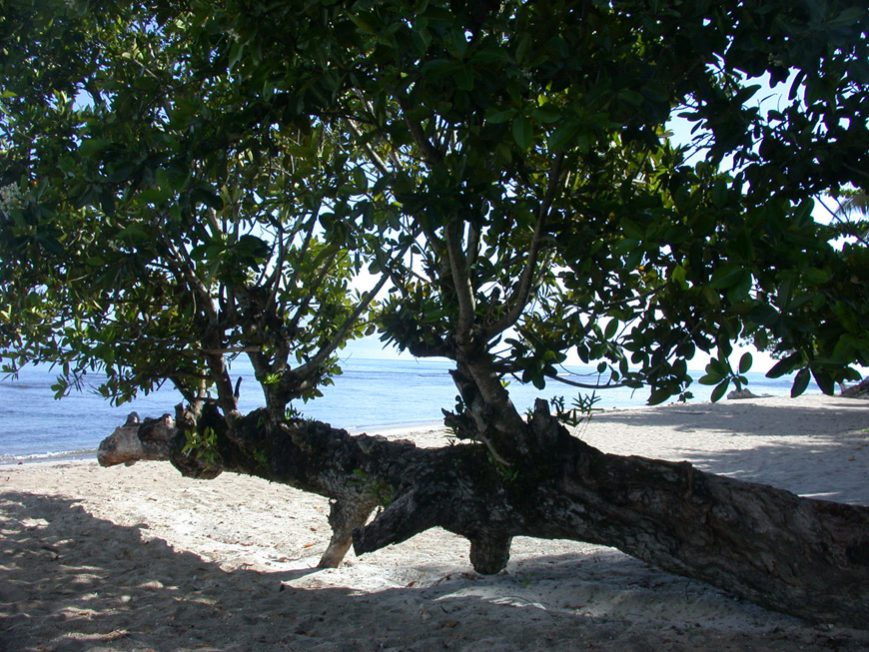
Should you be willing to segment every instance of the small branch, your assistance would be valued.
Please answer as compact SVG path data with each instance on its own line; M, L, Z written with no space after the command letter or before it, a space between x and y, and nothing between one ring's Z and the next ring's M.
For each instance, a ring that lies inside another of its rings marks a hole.
M469 344L471 331L475 318L475 305L471 281L468 271L467 260L462 250L461 236L457 232L462 224L457 220L453 220L445 229L446 246L453 288L456 294L459 310L458 319L455 335L458 342L463 345Z
M206 355L206 361L216 386L219 402L227 419L231 419L237 416L237 399L235 395L231 378L229 374L223 354Z
M382 288L389 277L383 274L377 284L370 290L366 294L362 300L344 322L330 342L319 350L310 360L295 370L296 375L303 377L321 365L341 344L346 338L348 333Z
M177 276L181 276L185 279L189 289L199 300L210 324L216 325L218 321L218 315L213 304L211 294L200 278L196 275L193 263L186 251L182 248L175 247L173 243L166 241L167 250L177 266L175 272Z
M262 347L258 345L251 345L249 346L244 346L221 348L216 349L210 348L204 348L198 349L203 353L207 355L219 355L241 353L252 353L261 351Z
M277 304L277 296L280 288L283 271L286 260L287 249L285 243L284 236L283 224L279 221L277 234L278 246L278 256L273 273L266 283L265 286L271 286L271 289L268 301L266 305L266 310L273 310Z
M298 260L304 260L311 240L313 236L313 232L317 221L317 216L322 205L322 201L318 201L318 203L312 214L306 230L302 245L299 250ZM286 287L291 288L294 286L298 278L301 266L297 264L294 267L291 278L289 280Z
M486 330L486 340L490 339L514 325L521 315L527 304L532 288L548 216L555 197L561 176L564 155L560 154L553 164L544 198L539 208L533 236L529 249L528 259L518 283L516 290L507 302L508 310L502 317L490 325Z
M367 292L351 314L344 322L329 343L318 351L313 358L298 368L294 372L297 377L302 377L313 372L337 349L346 338L351 328L356 324L360 317L368 308L384 286L390 276L388 270L391 264L387 266L387 273L382 273L377 283ZM401 260L410 246L410 242L395 255L394 260Z
M851 222L844 216L844 211L841 210L841 204L839 212L832 210L823 200L820 196L815 198L832 217L836 222L844 226L846 225L850 226ZM862 236L857 232L850 235L855 238L864 245L869 245L869 229Z
M188 287L195 297L199 297L199 303L204 313L206 323L202 328L201 338L207 349L221 350L222 329L220 325L220 318L212 300L211 293L201 280L196 274L193 263L186 251L175 247L173 243L166 241L166 246L172 257L179 266L181 273L186 280ZM220 404L228 418L237 413L237 401L234 395L231 379L222 353L206 353L205 357L212 379L216 385Z
M374 151L369 142L364 141L362 145L372 164L384 175L389 174L389 168L379 155ZM362 139L365 137L353 119L348 118L347 123L351 131L357 138Z
M291 333L296 332L310 305L315 296L317 291L331 272L334 263L341 252L336 246L323 251L319 260L317 260L314 269L322 262L322 254L329 253L330 257L325 263L316 278L312 282L305 284L306 293L305 297L297 307L294 315L287 326L287 330Z
M223 230L217 219L217 214L215 208L209 208L206 212L207 217L210 225L214 233L213 235L216 237L223 234Z
M596 306L592 314L597 315L602 314L614 308L628 305L632 302L651 298L666 288L665 283L635 295Z
M424 158L430 165L438 163L443 160L443 155L427 138L424 133L420 124L411 120L407 114L411 110L405 98L399 98L398 101L400 107L404 113L404 120L416 144L420 149Z
M598 384L584 383L567 379L559 376L549 376L551 379L564 384L583 389L590 389L594 390L599 389L610 389L626 387L625 383L616 383Z
M468 228L468 255L467 257L469 269L473 268L477 260L479 254L480 236L480 230L473 224L469 223Z

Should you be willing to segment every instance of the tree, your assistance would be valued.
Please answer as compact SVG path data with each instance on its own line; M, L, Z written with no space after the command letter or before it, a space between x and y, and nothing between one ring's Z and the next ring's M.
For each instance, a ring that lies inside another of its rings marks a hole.
M70 79L51 79L52 89L41 91L41 69L28 76L11 74L34 65L30 51L11 63L6 94L7 180L16 198L5 209L9 256L22 264L7 273L7 316L16 356L10 356L11 367L26 360L62 361L59 394L78 384L83 373L98 366L108 374L101 391L117 401L170 379L190 404L200 405L207 389L214 391L227 414L236 411L235 392L227 369L227 357L248 353L263 387L267 406L281 417L289 401L318 395L317 387L337 371L334 353L359 328L361 316L382 284L375 286L365 297L348 293L348 280L358 268L358 230L342 221L325 231L324 211L344 207L352 194L354 174L322 127L286 123L279 128L266 124L242 131L207 119L211 112L231 119L231 111L251 114L245 120L256 122L257 107L227 104L234 100L220 77L205 81L193 74L180 35L151 23L148 11L136 12L122 8L112 32L89 26L90 31L70 34L71 27L44 17L66 12L70 25L88 14L75 7L46 7L43 18L52 30L60 28L64 47L60 51L38 52L46 76L57 75L67 42L82 39L99 52L88 70L67 69ZM26 14L18 25L9 16L10 32L41 18ZM42 41L35 39L26 45L38 51Z
M541 401L527 418L516 410L502 381L510 375L542 387L573 348L612 384L649 385L652 403L688 390L687 362L698 349L716 354L703 379L719 397L751 367L749 357L730 367L731 341L750 337L782 355L774 375L796 370L795 395L813 378L830 393L836 381L860 377L848 364L869 362L867 248L846 223L824 227L811 220L812 196L866 185L866 11L861 4L576 2L425 2L183 3L119 4L96 17L68 2L42 15L11 12L2 29L22 46L4 54L4 79L12 80L3 102L4 184L11 184L3 215L3 278L2 348L11 361L61 360L67 381L86 369L107 369L106 395L120 399L170 379L188 401L171 420L122 427L100 447L105 462L168 458L186 474L209 478L225 470L255 474L331 497L333 538L321 564L339 564L351 542L363 554L438 525L469 538L475 569L495 573L506 565L513 535L568 538L610 544L663 568L698 578L773 608L810 618L860 625L868 620L867 508L802 499L783 491L712 476L682 464L607 455L574 438ZM375 293L388 283L390 292L372 315L384 339L417 355L451 358L459 403L444 419L467 444L434 451L347 433L286 412L292 400L310 398L335 369L332 355L345 338L361 331ZM241 352L251 357L267 406L249 415L238 414L225 359ZM791 87L773 111L752 104L762 75ZM345 297L347 278L363 264L381 280L358 302ZM666 136L667 120L677 112L695 126L693 146L675 146ZM369 525L365 519L378 504L385 508Z

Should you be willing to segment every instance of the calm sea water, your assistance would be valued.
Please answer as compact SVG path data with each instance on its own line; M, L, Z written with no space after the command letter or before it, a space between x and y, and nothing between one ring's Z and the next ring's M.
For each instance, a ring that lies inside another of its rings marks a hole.
M22 370L17 380L0 379L0 463L91 457L100 441L125 420L127 414L134 409L143 417L172 413L181 396L167 387L116 408L91 390L55 401L51 388L55 374L46 367L30 367ZM351 431L363 431L441 423L441 408L453 409L456 391L448 372L450 363L436 360L396 360L351 358L344 363L344 374L336 378L334 386L326 387L322 398L295 406L306 416L322 420ZM543 391L516 383L510 385L511 398L522 411L529 408L537 397L564 396L568 406L578 390L560 383L550 382ZM262 396L249 367L236 363L232 375L243 377L239 407L245 412L263 405ZM648 395L644 390L616 389L601 393L603 398L596 406L605 409L643 406ZM757 394L788 395L791 379L769 380L761 374L749 374L750 388ZM692 388L696 401L708 400L711 389L695 384ZM594 375L582 379L594 383ZM91 382L98 385L99 377L95 375ZM582 368L570 369L583 374Z

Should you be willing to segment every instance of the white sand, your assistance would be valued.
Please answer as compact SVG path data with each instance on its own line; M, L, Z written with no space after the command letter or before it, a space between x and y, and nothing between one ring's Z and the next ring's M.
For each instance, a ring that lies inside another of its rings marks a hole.
M347 561L339 570L314 569L329 537L327 500L259 480L227 473L210 482L183 478L166 462L104 469L90 462L0 468L0 650L429 650L452 649L485 650L854 650L869 649L869 631L812 625L734 599L696 581L665 574L609 548L574 542L516 539L508 570L494 577L479 576L469 567L467 541L440 530L431 530L403 544ZM578 436L607 452L689 460L701 468L837 501L869 504L869 401L808 397L793 401L781 398L604 413L578 429ZM441 429L425 429L411 436L424 446L445 443Z

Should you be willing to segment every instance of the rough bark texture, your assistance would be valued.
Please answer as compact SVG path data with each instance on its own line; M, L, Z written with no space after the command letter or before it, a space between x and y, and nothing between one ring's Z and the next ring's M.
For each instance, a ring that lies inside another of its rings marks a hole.
M333 537L320 566L338 566L352 542L357 555L401 542L436 525L470 539L472 564L481 573L496 573L506 566L512 537L565 538L609 545L666 570L700 579L764 606L819 622L832 622L865 628L869 622L869 508L801 498L786 491L701 472L688 464L606 454L574 438L539 406L526 431L535 452L523 466L497 466L485 446L472 443L437 449L419 449L410 442L349 434L323 423L308 421L273 423L262 410L227 424L215 408L206 409L195 426L200 445L192 452L186 444L191 436L165 419L121 427L101 444L99 457L102 464L132 463L136 459L169 459L187 476L210 478L224 470L255 475L330 497ZM376 506L385 507L371 523L365 523ZM185 424L185 415L179 411L178 421Z

